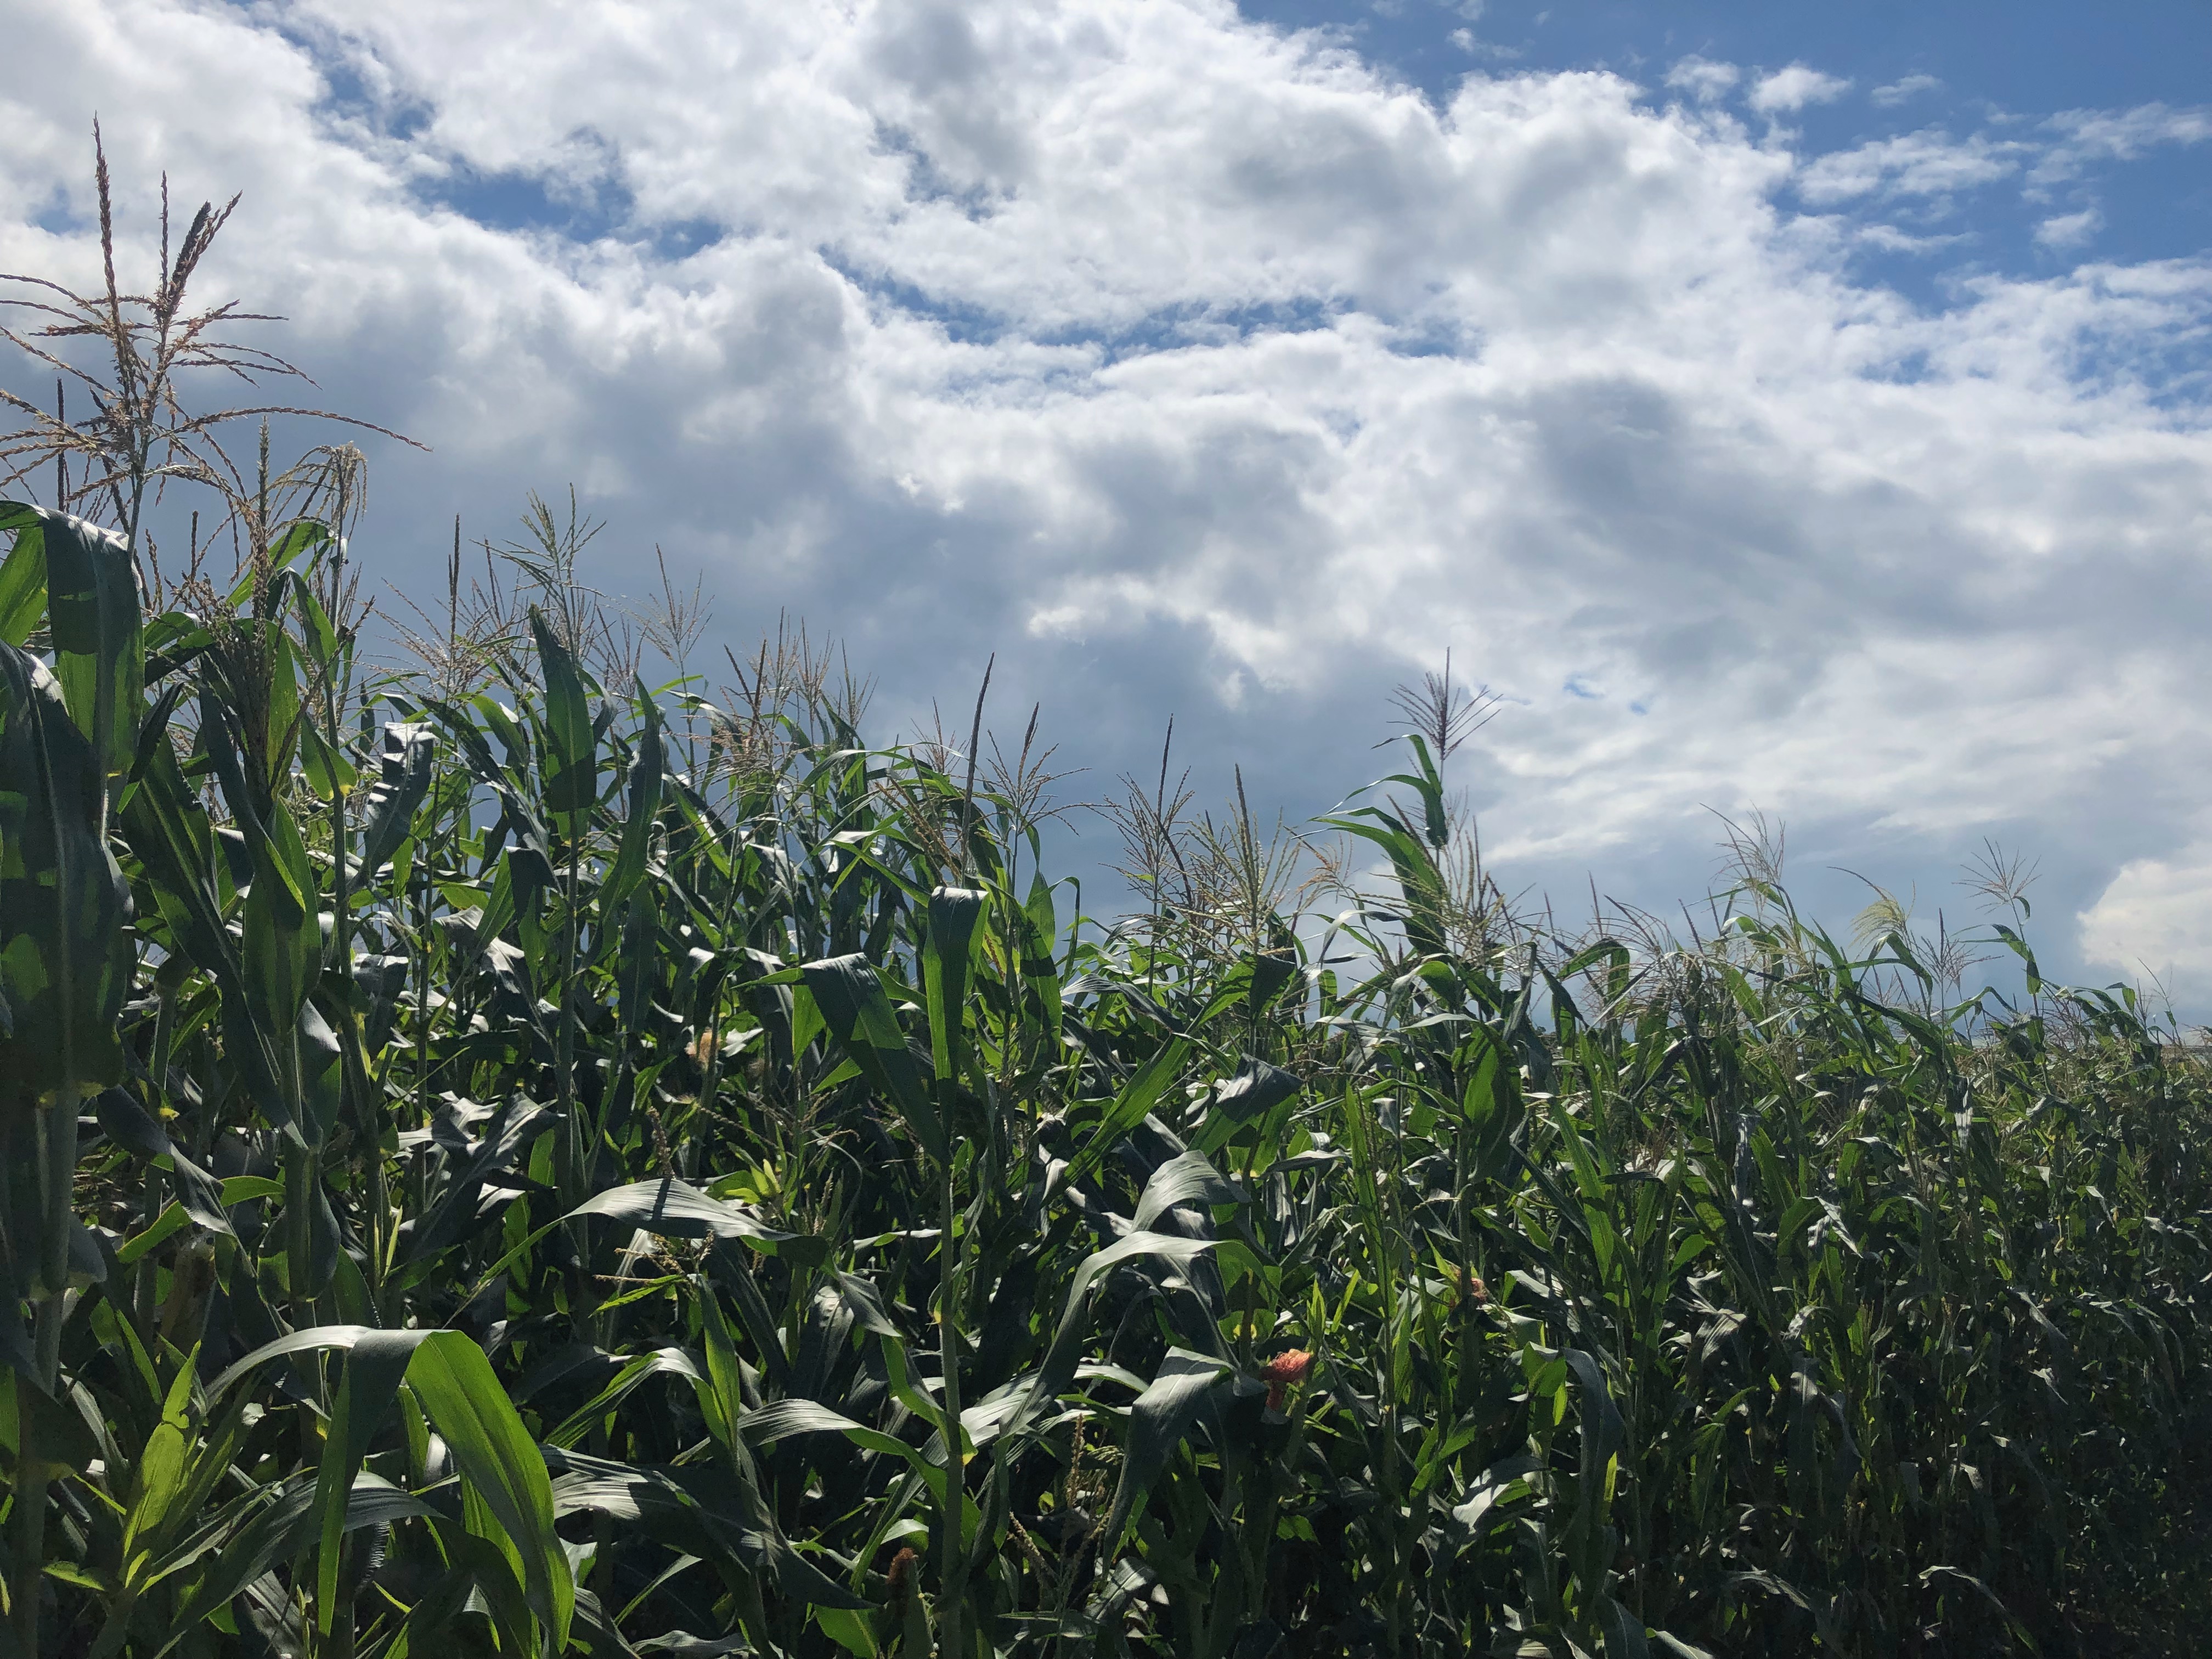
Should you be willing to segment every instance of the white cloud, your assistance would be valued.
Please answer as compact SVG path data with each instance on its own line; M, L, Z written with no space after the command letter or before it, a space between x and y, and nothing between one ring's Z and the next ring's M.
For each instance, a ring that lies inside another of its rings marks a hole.
M2093 966L2115 971L2130 983L2155 983L2178 1001L2201 1010L2212 998L2212 844L2197 841L2168 858L2138 859L2124 865L2093 904L2077 915L2083 958Z
M1678 61L1669 70L1665 79L1667 86L1685 93L1703 104L1716 101L1732 89L1741 79L1741 70L1735 64L1714 61L1693 55Z
M1942 90L1945 82L1934 76L1924 74L1913 74L1875 88L1869 96L1877 106L1892 107L1918 95Z
M1885 252L1917 255L1930 254L1957 245L1969 239L1964 232L1939 234L1916 234L1901 230L1894 225L1876 222L1860 225L1852 233L1858 242Z
M1850 88L1851 82L1818 71L1801 64L1796 64L1764 76L1755 83L1748 98L1752 107L1765 114L1790 113L1808 105L1834 101Z
M2033 238L2039 244L2054 250L2063 250L2077 246L2089 240L2102 226L2101 211L2093 207L2073 213L2045 218L2036 227Z
M1982 185L2015 173L2028 147L2020 143L1992 140L1979 133L1959 141L1941 130L1932 128L1823 155L1808 164L1798 179L1798 191L1809 204L1829 205L1868 196L1937 196Z
M2132 161L2161 144L2193 145L2212 138L2212 108L2176 109L2155 103L2121 111L2069 111L2051 118L2043 125L2057 136L2030 175L2031 184L2044 185L2072 179L2092 163Z
M1795 842L1924 862L2009 823L2089 902L2119 866L2186 842L2212 765L2212 675L2191 623L2212 600L2212 410L2167 357L2212 325L2212 274L2202 262L2083 268L2041 281L1980 274L1940 313L1851 276L1851 223L1796 216L1777 200L1788 181L1820 205L1954 191L2025 166L2027 153L1930 134L1809 161L1716 110L1651 105L1605 73L1471 76L1441 110L1330 40L1250 26L1224 1L578 9L554 27L526 4L302 3L274 14L149 0L15 0L10 40L42 66L0 125L0 267L88 276L84 130L100 107L134 228L162 165L182 192L248 191L210 277L297 319L283 343L317 370L328 401L426 438L434 458L380 454L370 554L404 586L428 576L447 514L496 537L526 487L586 486L614 554L659 544L707 569L732 637L791 607L852 639L896 717L972 680L994 648L1009 704L1032 699L1097 773L1133 763L1171 709L1191 759L1309 811L1364 780L1382 690L1443 651L1520 700L1468 763L1493 853L1532 874L1622 869L1670 899L1706 871L1705 806L1761 802L1790 816ZM1769 110L1799 106L1830 82L1801 69L1759 83ZM574 238L556 195L591 204Z

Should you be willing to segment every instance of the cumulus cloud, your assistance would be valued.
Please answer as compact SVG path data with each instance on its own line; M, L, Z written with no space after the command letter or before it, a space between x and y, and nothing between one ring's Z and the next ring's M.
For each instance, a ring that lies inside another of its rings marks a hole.
M1255 27L1224 1L580 9L550 28L535 7L309 0L272 12L154 0L16 0L10 35L42 68L0 125L0 268L90 276L83 134L97 106L137 227L161 167L184 192L248 191L210 280L284 311L330 401L432 441L434 458L379 457L369 552L403 587L428 573L451 513L496 537L525 490L577 480L618 550L662 546L706 571L732 638L791 608L852 640L894 724L972 684L993 649L1009 703L1030 701L1098 773L1138 763L1169 712L1203 778L1242 758L1253 787L1296 813L1328 805L1375 768L1382 692L1451 649L1514 701L1464 763L1492 853L1523 877L1674 897L1709 869L1707 806L1783 811L1796 844L1917 874L1997 825L2043 853L2052 886L2087 907L2121 866L2186 843L2212 750L2212 677L2191 622L2211 599L2212 447L2203 386L2173 366L2212 322L2206 264L2094 265L2035 279L1967 272L1941 311L1852 276L1856 204L1960 188L2027 161L1938 134L1809 157L1692 98L1661 106L1607 73L1473 76L1439 107L1327 38ZM1773 113L1842 89L1802 65L1758 82L1753 105ZM2116 155L2130 127L2055 134Z
M1764 76L1754 84L1748 98L1752 107L1763 113L1778 114L1794 112L1808 105L1834 101L1846 92L1852 82L1795 63L1780 70Z
M2199 841L2168 858L2143 858L2125 863L2093 903L2078 915L2084 957L2091 965L2118 973L2126 981L2163 988L2166 994L2201 1013L2212 999L2212 844Z

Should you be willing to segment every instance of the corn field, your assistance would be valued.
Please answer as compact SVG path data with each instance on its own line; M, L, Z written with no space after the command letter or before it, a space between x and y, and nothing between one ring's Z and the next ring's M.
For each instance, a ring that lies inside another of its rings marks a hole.
M1047 867L1050 757L966 732L884 745L865 736L866 686L799 635L779 633L712 692L680 595L641 633L576 580L587 528L536 505L524 541L466 579L458 540L443 615L379 634L360 601L354 452L236 468L172 394L172 372L220 356L168 256L151 297L37 291L115 356L92 420L34 417L0 532L0 1455L7 1637L22 1656L465 1655L1323 1656L2185 1653L2204 1614L2212 1208L2205 1064L2124 992L2066 991L2040 979L2017 883L1989 883L2022 995L1966 994L1954 946L1885 913L1847 942L1798 915L1759 847L1686 936L1618 912L1574 934L1505 903L1452 808L1443 766L1482 710L1444 679L1408 693L1401 769L1298 836L1271 833L1242 802L1199 815L1168 770L1120 793L1131 913L1093 920ZM207 493L237 569L216 581L198 528L164 572L146 514L161 491ZM382 637L412 641L408 667L369 659Z

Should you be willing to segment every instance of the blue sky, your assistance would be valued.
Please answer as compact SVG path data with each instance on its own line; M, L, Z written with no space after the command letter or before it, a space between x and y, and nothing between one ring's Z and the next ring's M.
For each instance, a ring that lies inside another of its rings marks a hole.
M1503 877L1530 895L1601 892L1667 912L1711 878L1717 814L1765 811L1789 824L1795 879L1826 913L1848 918L1869 875L1957 921L1956 869L1991 836L2039 857L2045 959L2082 978L2160 973L2191 1007L2212 1011L2212 567L2211 12L2203 6L1279 5L1239 11L1222 0L917 0L830 9L739 0L625 4L0 0L0 32L39 71L0 92L0 267L91 277L86 130L101 115L139 256L161 169L189 197L246 192L207 279L292 319L282 340L334 404L423 439L430 455L376 446L367 556L394 609L432 584L453 514L472 537L507 535L526 491L577 490L608 526L592 580L641 598L654 546L716 595L716 641L742 646L788 610L877 674L883 737L965 702L990 656L1006 723L1036 703L1091 797L1152 764L1169 715L1203 799L1223 799L1237 764L1257 799L1296 818L1328 809L1382 767L1389 687L1453 656L1507 701L1454 769ZM1095 822L1069 854L1079 868L1106 850Z
M2212 58L2212 13L2189 0L2118 0L2100 7L2033 0L2002 5L1949 2L1828 4L1784 0L1760 4L1684 0L1662 6L1582 0L1492 0L1478 5L1410 0L1380 5L1273 0L1243 7L1245 15L1290 27L1339 27L1352 43L1437 95L1470 67L1486 64L1542 70L1601 68L1644 77L1691 55L1774 69L1798 61L1856 81L1864 90L1923 75L1941 80L1953 97L2023 112L2200 100ZM1855 124L1831 136L1858 136Z

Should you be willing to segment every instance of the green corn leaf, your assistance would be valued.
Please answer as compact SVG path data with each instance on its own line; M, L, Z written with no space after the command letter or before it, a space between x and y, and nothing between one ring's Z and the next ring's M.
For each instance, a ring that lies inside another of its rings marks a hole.
M238 727L257 810L264 810L267 802L287 793L292 759L298 749L305 711L301 692L301 669L292 636L274 620L242 622L240 647L229 654L230 694L227 705Z
M1216 1086L1208 1117L1197 1139L1197 1149L1211 1155L1252 1125L1262 1123L1297 1094L1301 1085L1296 1075L1262 1060L1248 1060L1232 1078Z
M1188 1038L1176 1037L1158 1049L1122 1087L1072 1162L1074 1174L1086 1174L1101 1163L1123 1138L1146 1120L1182 1074L1193 1048Z
M1192 1149L1162 1164L1146 1182L1131 1224L1139 1233L1150 1231L1161 1216L1179 1205L1191 1205L1204 1209L1248 1202L1247 1196L1218 1171L1204 1154Z
M453 1564L433 1579L408 1609L404 1620L374 1659L412 1659L416 1656L441 1656L451 1650L454 1625L477 1591L477 1567L496 1560L499 1571L507 1571L505 1562L489 1545L462 1534L455 1540L447 1558ZM520 1586L514 1586L516 1601L520 1601ZM478 1551L468 1550L471 1543L479 1546Z
M195 1368L190 1362L179 1365L164 1399L160 1419L134 1470L136 1491L125 1526L123 1553L126 1579L137 1577L141 1565L140 1544L150 1534L159 1535L168 1519L172 1503L184 1489L193 1458L193 1429L190 1412Z
M83 520L26 503L0 502L0 531L15 531L18 540L36 533L43 543L47 613L56 672L72 718L100 757L110 805L116 799L135 752L144 679L142 611L135 560L125 538Z
M757 1489L732 1479L720 1463L693 1464L677 1468L618 1462L574 1452L554 1454L562 1473L556 1489L562 1514L588 1509L650 1530L655 1537L703 1558L719 1560L745 1572L760 1571L800 1604L864 1610L869 1604L830 1579L785 1537Z
M1425 738L1419 732L1408 732L1405 738L1415 754L1417 773L1392 775L1382 781L1405 784L1414 790L1421 804L1427 841L1432 848L1442 848L1449 840L1449 808L1437 757Z
M813 1264L825 1259L822 1241L768 1228L736 1205L714 1199L673 1176L630 1184L599 1194L568 1212L568 1218L603 1217L625 1223L633 1228L669 1237L734 1239L764 1255L781 1255L796 1262Z
M1117 1553L1127 1528L1140 1511L1144 1500L1210 1397L1231 1378L1232 1368L1226 1361L1170 1347L1152 1382L1132 1407L1127 1448L1120 1481L1101 1540L1107 1556Z
M544 1437L544 1445L562 1449L573 1449L599 1422L641 1384L653 1376L674 1376L696 1382L702 1376L697 1360L680 1348L665 1347L629 1359L617 1375L593 1398L569 1415Z
M823 1632L848 1652L861 1659L879 1659L882 1650L868 1620L856 1611L817 1607L812 1616Z
M173 1201L147 1226L116 1248L116 1261L123 1267L131 1267L152 1250L192 1224L196 1218L180 1202Z
M427 725L392 721L382 728L379 779L370 788L358 854L362 872L369 878L391 860L410 833L414 816L426 797L434 775L436 745L434 734Z
M805 964L802 970L806 986L825 1020L830 1036L860 1068L877 1091L902 1115L925 1152L941 1161L946 1151L940 1121L876 969L858 953Z
M143 734L135 787L126 794L118 823L127 846L152 878L150 884L173 937L195 965L214 975L229 994L243 997L243 974L238 950L228 930L216 860L215 834L207 809L184 776L175 752L167 739L166 715Z
M0 642L19 647L26 644L46 613L46 565L43 523L35 519L16 524L11 549L4 560L0 560ZM0 528L13 508L0 504Z
M347 1324L313 1326L293 1332L263 1344L228 1366L207 1385L206 1396L211 1403L220 1399L230 1389L269 1361L300 1353L332 1350L347 1351L363 1338L376 1334L374 1328Z
M209 1417L188 1439L185 1468L158 1524L143 1534L150 1550L125 1549L131 1569L126 1583L134 1593L143 1594L158 1582L192 1565L222 1540L220 1514L212 1519L207 1512L216 1491L232 1473L234 1457L251 1425L246 1396L235 1394L226 1407ZM182 1379L189 1388L193 1367L181 1368Z
M580 817L597 805L599 790L596 736L584 678L574 655L555 633L538 607L531 607L530 623L538 652L545 693L546 767L544 779L546 810L567 821L568 835L579 833Z
M96 750L66 714L61 686L37 659L14 645L0 645L0 1106L55 1099L74 1102L122 1080L123 1056L117 1028L132 973L128 891L104 838L105 792Z
M337 629L304 573L293 568L283 572L280 580L289 598L301 625L301 637L319 672L327 677L334 674L342 642ZM287 538L304 526L295 526L287 532ZM325 530L325 544L331 544Z
M228 607L234 611L246 611L254 605L258 597L270 604L282 596L281 579L301 557L326 545L331 539L328 526L314 520L299 520L287 525L270 540L264 563L250 561L227 596Z
M372 1438L392 1406L417 1347L430 1334L425 1331L365 1331L347 1351L343 1375L330 1422L318 1475L315 1504L320 1516L317 1599L318 1628L326 1635L332 1629L343 1544L352 1489Z
M1519 1454L1503 1459L1485 1469L1467 1489L1462 1501L1452 1511L1453 1520L1471 1531L1479 1530L1493 1510L1528 1492L1528 1478L1543 1469L1543 1459L1526 1454Z
M102 1453L101 1446L82 1413L66 1396L58 1400L45 1393L18 1364L0 1364L0 1447L11 1464L17 1459L20 1443L18 1437L21 1414L29 1413L38 1456L50 1467L82 1469Z
M704 1375L695 1379L696 1392L711 1437L730 1466L732 1478L750 1486L758 1484L755 1466L738 1430L745 1412L737 1348L718 1297L703 1280L695 1282L696 1303L701 1313L707 1361Z
M1382 808L1362 808L1344 816L1323 817L1321 823L1364 839L1380 848L1389 860L1404 902L1401 921L1417 955L1442 956L1447 946L1440 918L1447 886L1430 848L1395 815Z
M102 1091L94 1108L102 1130L111 1139L150 1162L167 1164L171 1172L176 1202L194 1223L214 1232L230 1235L234 1231L226 1214L222 1183L179 1150L161 1125L126 1091L118 1089Z
M628 779L627 813L616 856L603 884L599 900L602 914L617 913L645 874L653 827L659 811L665 757L658 709L641 684L637 687L636 700L641 723L635 741L635 752Z
M988 895L981 890L941 886L932 891L927 908L928 933L923 957L927 1001L935 1074L942 1091L959 1077L965 1052L964 1011L971 954ZM940 1111L948 1099L940 1094Z
M342 749L324 736L312 714L303 712L298 726L298 746L304 777L319 799L326 803L352 791L357 780L357 770Z
M219 1611L274 1566L301 1555L319 1536L318 1476L313 1471L288 1479L272 1491L253 1493L230 1507L210 1537L195 1540L186 1562L156 1569L155 1580L212 1553L214 1559L184 1599L167 1638L155 1656L165 1655L198 1628L203 1619ZM346 1530L435 1515L424 1502L377 1476L365 1473L356 1477L348 1498L343 1522Z
M648 1030L653 1018L653 994L658 988L662 962L657 945L660 922L659 908L651 886L640 886L629 896L622 928L617 935L617 1005L622 1029L635 1040Z
M1477 1027L1469 1042L1476 1054L1460 1103L1469 1146L1469 1167L1493 1179L1502 1174L1512 1155L1513 1135L1522 1121L1523 1113L1514 1069L1505 1063L1505 1051L1486 1028Z
M463 1332L436 1332L419 1343L407 1368L406 1379L449 1447L469 1491L483 1504L500 1530L495 1540L519 1565L532 1611L544 1626L554 1653L566 1646L574 1611L574 1587L566 1553L555 1528L550 1483L543 1454L526 1431L480 1347Z
M1062 1029L1063 1005L1061 972L1054 955L1057 928L1052 888L1040 871L1033 874L1030 892L1021 913L1023 939L1021 971L1044 1015L1044 1034L1050 1042L1058 1042Z
M481 736L465 718L448 714L448 723L471 755L473 769L480 781L489 785L524 782L531 775L537 750L531 738L531 729L518 718L516 712L490 696L481 693L467 701L480 721L499 738L507 756L504 768L493 759ZM443 706L434 702L429 707L443 711Z
M1012 1437L1032 1425L1075 1376L1080 1346L1087 1327L1089 1292L1100 1277L1121 1264L1142 1257L1155 1258L1182 1269L1218 1247L1218 1241L1200 1240L1148 1232L1133 1232L1085 1258L1077 1270L1066 1296L1062 1314L1046 1358L1004 1432Z

